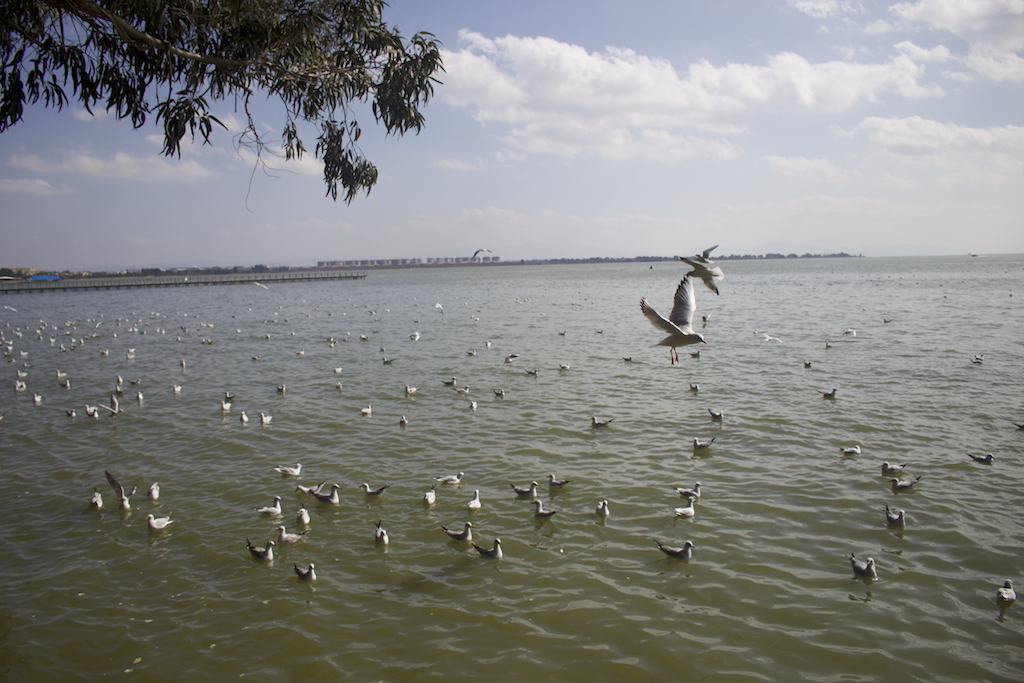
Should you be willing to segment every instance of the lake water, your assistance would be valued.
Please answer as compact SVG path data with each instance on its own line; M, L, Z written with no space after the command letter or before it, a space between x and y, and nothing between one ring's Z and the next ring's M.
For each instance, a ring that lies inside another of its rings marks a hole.
M3 299L3 339L14 342L0 393L0 495L6 505L0 526L0 677L9 682L129 676L134 680L453 681L497 680L870 681L1024 680L1024 605L1001 614L993 596L1006 578L1024 588L1022 496L1024 414L1024 257L932 258L720 262L726 274L717 297L697 282L697 318L709 316L699 360L682 348L676 365L637 305L642 296L667 316L683 264L518 266L372 272L365 281L11 296ZM244 541L263 545L306 504L313 517L303 542L277 549L273 563L251 558ZM505 559L493 562L441 532L468 521L480 546L501 538ZM903 476L923 477L912 493L894 494L879 467L883 461L908 464ZM510 490L536 480L554 519L536 524L531 503ZM86 418L84 405L107 404L118 374L124 378L123 414ZM321 504L294 487L325 481L341 485L338 505ZM118 510L104 470L139 488L129 511ZM692 520L673 515L684 502L672 487L704 485ZM849 554L876 559L878 581L854 578ZM461 486L439 486L433 507L421 502L434 477L461 472ZM664 556L654 542L696 545L689 563ZM887 527L884 506L907 510L906 529ZM299 582L291 565L315 562L318 581ZM257 514L275 495L283 498L282 518ZM149 513L175 520L164 533L147 530ZM374 523L380 520L391 536L387 548L374 546ZM302 463L301 478L282 477L273 466ZM371 503L357 487L393 486ZM573 480L562 491L548 491L547 475ZM27 392L14 392L15 370L27 369ZM995 453L994 465L975 464L965 453ZM107 501L101 511L88 507L95 486ZM601 522L593 509L607 498L612 516ZM219 407L225 390L238 396L228 414ZM465 506L477 489L484 503L472 514ZM156 480L163 490L155 504L144 492ZM697 438L716 440L708 451L693 452ZM591 428L590 416L615 420L607 428ZM441 384L455 375L468 396ZM863 454L843 457L840 448L857 444Z

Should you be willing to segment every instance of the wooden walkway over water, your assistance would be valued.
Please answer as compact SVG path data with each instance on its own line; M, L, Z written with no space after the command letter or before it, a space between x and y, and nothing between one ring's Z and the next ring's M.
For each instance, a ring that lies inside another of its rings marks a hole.
M306 272L253 273L204 275L200 274L155 276L151 277L121 277L26 281L0 281L0 294L83 291L172 287L251 284L258 283L267 286L299 282L351 280L365 279L366 273L334 271L312 271Z

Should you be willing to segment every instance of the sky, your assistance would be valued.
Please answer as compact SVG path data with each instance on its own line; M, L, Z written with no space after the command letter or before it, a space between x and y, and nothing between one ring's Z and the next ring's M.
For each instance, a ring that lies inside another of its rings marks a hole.
M161 130L152 121L139 130L107 113L92 116L73 104L60 111L33 106L19 124L0 135L0 266L52 270L102 270L152 267L282 265L297 267L332 260L468 256L481 247L506 260L692 254L719 243L717 254L836 253L888 256L1019 252L1024 250L1024 0L910 0L903 2L784 0L769 2L495 0L391 0L384 19L406 35L428 30L442 43L444 67L421 133L388 138L365 107L357 109L363 152L380 170L377 186L348 205L325 196L321 167L311 153L298 162L274 161L272 173L256 168L251 154L235 145L240 119L232 101L214 104L213 111L231 129L214 131L213 145L186 145L180 159L161 156ZM286 122L280 103L260 101L255 116L273 138ZM317 132L300 128L312 150Z

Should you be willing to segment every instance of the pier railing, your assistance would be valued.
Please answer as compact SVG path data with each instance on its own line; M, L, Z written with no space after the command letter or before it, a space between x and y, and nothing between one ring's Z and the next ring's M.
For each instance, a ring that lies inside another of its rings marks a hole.
M321 271L303 272L251 273L170 275L146 277L118 277L28 281L0 281L0 294L127 289L248 284L258 283L266 285L302 282L364 279L367 275L363 272Z

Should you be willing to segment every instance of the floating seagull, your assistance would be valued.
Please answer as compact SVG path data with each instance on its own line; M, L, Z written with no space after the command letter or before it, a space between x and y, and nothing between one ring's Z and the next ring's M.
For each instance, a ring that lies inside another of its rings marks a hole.
M554 474L548 474L548 485L549 489L554 488L560 488L565 486L570 483L571 479L564 479L560 480L555 478Z
M691 541L685 541L682 547L673 547L665 545L655 539L658 549L670 557L687 561L691 559L692 555L692 551L695 547Z
M713 437L713 438L707 441L702 441L697 438L694 438L693 447L694 451L701 450L705 450L710 448L713 442L717 437Z
M420 335L421 336L419 332L414 332L409 335L409 336L412 341L416 341L420 339Z
M118 498L119 502L119 508L125 510L131 509L129 499L137 491L137 486L133 487L131 491L126 494L121 484L109 471L105 471L106 477Z
M98 407L86 405L85 407L86 415L97 419L99 418Z
M825 347L824 347L826 350L832 348L833 345L828 341L825 341Z
M401 415L399 422L400 426L404 427L408 425L410 423L409 422L405 415Z
M544 510L542 500L536 498L534 501L535 508L534 517L542 520L551 518L559 511L555 510Z
M889 526L904 527L906 526L906 515L905 510L891 511L887 504L885 510L887 523Z
M456 475L450 475L439 477L434 477L434 479L440 483L445 484L459 484L464 476L464 472L460 472Z
M822 394L823 398L828 399L835 399L836 397L836 388L834 388L829 392L822 392Z
M1000 607L1005 609L1014 603L1016 599L1016 594L1011 580L1005 580L1003 587L997 590L997 601Z
M536 369L526 369L525 372L530 375L535 377L539 375L539 369L534 368Z
M979 463L990 465L994 463L994 458L993 454L989 453L984 456L978 456L968 453L966 454L973 460Z
M481 556L492 559L501 560L503 556L500 539L495 538L493 548L486 548L478 546L474 544L474 548L479 552Z
M331 484L331 492L328 494L323 493L319 490L314 490L308 491L321 502L332 504L339 504L340 500L338 494L340 487L338 484Z
M456 386L457 380L457 378L453 376L451 380L442 380L442 384L446 385L447 386Z
M367 407L361 409L361 414L364 416L370 416L372 413L372 406L368 405Z
M467 508L471 510L476 510L481 508L481 503L479 490L475 490L474 496L467 504Z
M858 332L854 329L850 328L846 328L843 332L844 335L856 337Z
M310 521L310 517L307 509L303 506L297 511L296 520L296 524L300 526L305 526L309 525Z
M262 412L260 412L261 425L267 425L272 421L273 417Z
M172 388L173 394L180 394L182 389L181 385L173 385Z
M302 484L297 485L296 490L305 493L309 493L320 492L325 484L326 484L326 480L315 486L309 486L309 487L301 485Z
M592 416L592 427L605 427L609 425L615 418L610 418L607 420L599 421L596 417Z
M382 521L381 519L374 525L376 526L374 534L375 543L379 545L387 545L389 542L389 537L387 531L381 527Z
M273 547L276 545L274 541L268 541L265 548L261 548L252 545L248 538L246 540L246 546L254 558L262 560L273 560Z
M596 508L595 513L598 517L606 518L610 516L610 511L609 506L607 500L603 500L598 503Z
M278 516L282 514L281 501L281 497L275 495L273 505L256 508L253 509L259 513L274 516Z
M518 497L525 498L537 498L538 490L538 482L532 481L529 487L519 487L511 483L509 484Z
M512 362L519 357L518 354L510 353L503 360L503 364L508 364Z
M691 384L689 384L689 388L692 392L697 393L699 392L699 384L695 383Z
M471 522L466 522L462 531L450 530L442 525L442 530L454 540L462 542L467 542L472 540L472 533L471 529L473 525Z
M275 471L283 475L290 476L299 476L301 472L302 467L301 463L297 463L294 467L290 466L278 466L274 467Z
M706 343L702 335L692 331L692 320L695 310L695 297L691 278L688 274L680 283L676 290L672 312L667 320L647 304L646 300L642 298L640 306L643 313L654 326L661 329L670 335L655 345L670 346L670 358L672 365L678 358L676 347L698 343Z
M103 504L102 494L94 487L94 491L90 500L90 506L97 508L102 508Z
M246 415L245 411L242 411L240 417L240 421L242 424L246 424L249 420L248 416Z
M417 392L418 388L407 385L406 384L405 391L405 395L408 396L413 394Z
M701 490L702 484L698 480L692 489L677 488L673 489L682 497L685 497L693 499L701 499Z
M693 277L699 278L705 283L706 287L718 295L719 293L716 281L724 279L724 275L722 269L716 266L709 268L703 263L683 257L678 257L678 259L690 265L693 270L685 276L688 278Z
M891 485L894 493L905 492L911 490L914 485L921 479L920 475L915 479L900 480L895 478L891 479Z
M154 501L158 500L160 496L160 486L159 482L154 482L148 489L148 498Z
M867 578L877 580L877 576L874 559L870 557L864 562L857 560L854 554L850 554L850 558L851 566L856 577Z
M392 364L394 363L396 359L392 358L391 359L384 357L383 359L382 357L383 365L387 365Z
M504 398L505 396L505 391L502 389L495 389L497 390L493 390L496 397L499 398Z
M698 351L690 353L691 358L699 359L700 357L700 350L698 350Z
M42 395L37 394L33 394L33 401L36 406L41 405L43 399Z
M675 515L678 517L693 517L695 514L695 507L696 498L688 498L687 506L678 508L674 508Z
M708 407L708 412L713 420L717 420L719 421L723 419L724 414L722 411L716 412L709 408Z
M810 369L812 366L812 362L810 361L804 361L803 366L805 368Z
M67 409L66 411L66 415L71 418L73 419L76 417L76 413L74 409Z
M231 410L232 404L229 402L225 401L221 401L221 408L222 412L228 412Z
M306 569L301 569L297 563L293 563L294 570L300 580L309 581L316 580L315 565L311 562Z
M856 445L852 447L840 447L841 452L845 455L860 455L862 452L860 445Z
M149 514L146 518L150 530L158 531L164 529L174 521L168 517L164 517L156 518L153 514Z
M286 385L282 384L277 386L277 392L281 394L286 394Z
M373 499L378 498L384 494L384 492L393 484L387 484L376 489L372 490L367 483L360 484L360 487L364 492L367 499Z
M881 471L883 476L888 475L898 474L900 472L906 467L908 463L905 463L897 465L891 465L888 461L884 461L881 466Z
M290 544L294 544L302 540L307 532L295 533L288 533L283 525L276 528L279 533L278 538L278 544L283 545Z
M436 500L436 495L435 488L437 484L432 484L430 490L424 493L423 497L423 501L425 505L433 505Z

